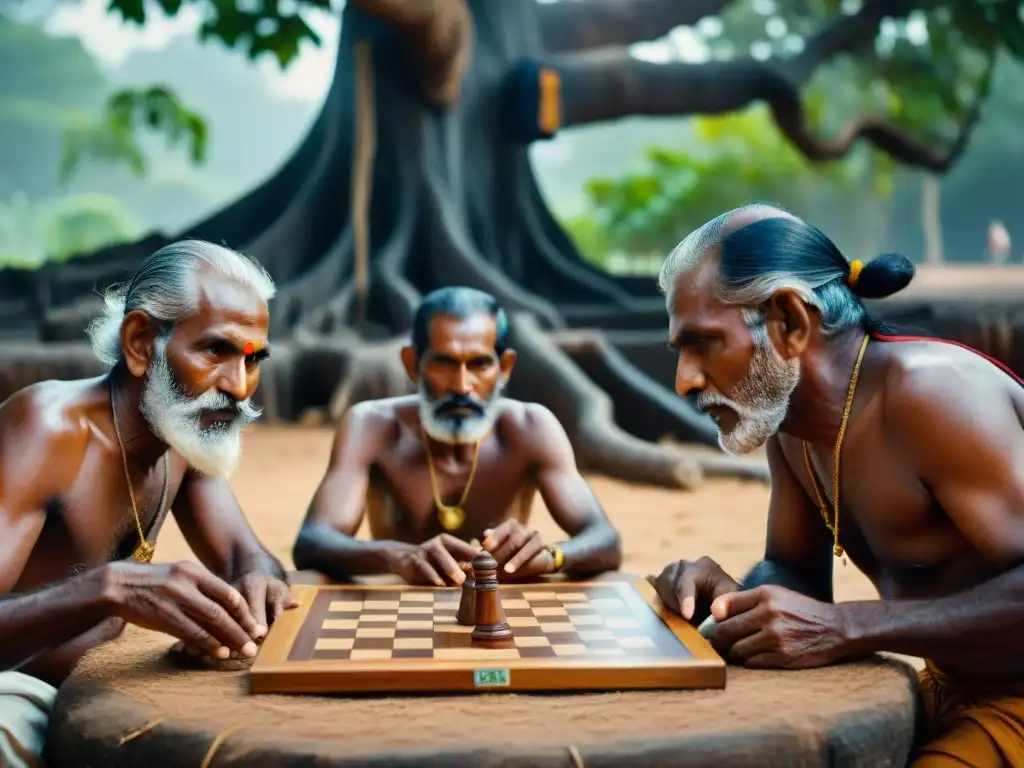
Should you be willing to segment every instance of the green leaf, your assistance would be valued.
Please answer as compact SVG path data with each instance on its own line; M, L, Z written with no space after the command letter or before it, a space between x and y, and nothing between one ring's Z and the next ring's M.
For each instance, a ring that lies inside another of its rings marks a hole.
M78 169L85 158L96 159L115 164L124 164L136 175L143 176L147 169L144 154L138 142L137 131L143 127L154 133L164 135L170 147L174 147L187 137L190 160L198 164L205 160L208 137L208 128L202 116L184 106L170 90L163 86L154 86L147 89L125 89L114 94L109 98L104 115L97 121L65 131L62 144L62 158L59 170L61 179L66 182Z
M121 17L124 21L134 23L139 26L145 25L146 17L144 0L111 0L108 6L108 11Z

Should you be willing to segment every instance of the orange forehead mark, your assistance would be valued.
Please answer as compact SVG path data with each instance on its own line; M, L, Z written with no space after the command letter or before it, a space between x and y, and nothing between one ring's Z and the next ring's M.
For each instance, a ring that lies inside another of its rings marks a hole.
M258 348L257 344L251 341L245 344L243 348L244 354L249 355L253 354Z

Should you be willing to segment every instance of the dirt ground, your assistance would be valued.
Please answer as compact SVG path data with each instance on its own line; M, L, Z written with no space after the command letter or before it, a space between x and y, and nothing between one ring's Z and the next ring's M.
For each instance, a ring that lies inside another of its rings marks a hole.
M590 477L590 481L607 514L622 534L625 551L623 570L641 574L656 574L672 560L710 555L738 579L762 555L769 490L765 485L716 479L697 491L686 492L631 485L601 477ZM254 529L267 547L291 569L290 549L303 515L326 466L332 433L329 428L254 426L246 437L244 458L231 483ZM836 567L836 600L876 599L877 595L869 581L852 565ZM156 560L167 561L195 558L171 519L157 542ZM533 513L533 525L548 538L560 535L539 497Z

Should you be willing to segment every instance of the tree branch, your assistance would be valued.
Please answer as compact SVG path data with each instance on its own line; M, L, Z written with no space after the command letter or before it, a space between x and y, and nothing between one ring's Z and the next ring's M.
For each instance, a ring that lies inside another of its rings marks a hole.
M863 49L873 42L883 18L898 18L906 15L911 10L909 0L866 0L860 10L854 15L841 15L808 40L801 53L783 62L781 67L797 88L802 87L818 67L842 53L852 53Z
M849 152L858 139L864 139L902 163L942 173L950 168L963 153L980 111L980 99L968 115L956 140L944 152L934 149L905 130L873 116L849 122L834 137L826 139L816 136L806 120L799 91L820 65L842 53L851 52L871 43L882 18L906 10L904 0L866 2L858 14L841 17L810 40L802 53L789 59L760 62L750 58L703 64L676 63L657 64L635 59L623 48L564 55L555 60L563 81L564 125L579 125L629 116L704 115L734 112L760 100L767 103L780 130L790 142L813 162L838 161Z
M786 138L809 159L815 162L827 162L840 160L848 154L859 139L867 140L878 149L905 165L929 170L935 173L946 173L963 154L980 116L980 103L974 106L962 124L954 141L944 150L936 149L911 133L880 118L870 117L851 120L832 138L822 138L815 135L807 124L798 95L792 94L791 98L781 98L769 102L777 125Z
M658 64L635 59L625 47L557 56L553 60L563 80L564 125L578 125L638 114L649 116L703 114L718 114L739 110L758 100L770 101L784 93L796 94L820 65L840 54L856 50L871 42L882 19L905 9L905 0L867 0L859 12L850 16L841 16L809 40L799 55L786 59L772 59L763 62L747 57L730 61L698 64L684 63Z
M663 36L677 26L695 24L703 18L718 14L731 4L732 0L598 0L576 1L560 0L554 3L538 4L537 11L542 40L549 52L562 52L614 45L623 45L655 39Z

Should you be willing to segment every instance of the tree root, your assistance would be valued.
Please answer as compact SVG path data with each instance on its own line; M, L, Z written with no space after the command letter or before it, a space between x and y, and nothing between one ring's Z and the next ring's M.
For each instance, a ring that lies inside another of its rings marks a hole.
M332 309L338 297L345 293L353 266L354 256L354 237L352 227L347 224L342 232L325 254L312 268L280 289L271 306L271 321L272 333L288 334L296 327L316 328L321 333L329 333L339 324L344 322L345 315L341 315Z
M448 198L441 188L441 181L429 169L426 173L425 203L426 227L429 238L432 270L441 283L472 285L492 293L510 314L514 312L528 312L542 320L548 328L563 328L564 323L557 309L551 303L514 282L479 255L460 224Z
M683 452L698 461L704 477L728 477L765 481L769 479L767 464L762 460L731 456L720 451L716 429L710 421L701 416L683 399L675 396L637 369L598 331L559 331L548 335L610 398L617 413L627 415L632 436Z
M583 471L593 472L632 482L672 488L692 489L700 485L703 478L699 465L684 452L640 440L625 432L614 422L612 402L608 395L587 378L539 327L533 317L518 315L515 320L519 361L510 392L521 399L539 402L549 408L563 425L574 447L579 465Z
M729 478L770 483L770 475L767 461L760 451L749 457L741 457L730 455L715 447L690 443L682 443L668 436L659 441L661 446L686 452L700 462L703 473L706 478Z
M381 249L374 261L373 283L385 306L392 326L400 328L410 328L421 295L405 276L410 254L414 246L420 211L420 180L414 177L409 169L417 167L409 162L398 162L399 176L397 208L398 217L389 239Z
M643 441L625 432L614 422L612 399L584 374L540 327L534 317L518 313L514 320L516 347L519 352L517 367L511 380L510 394L520 399L538 402L549 408L565 429L574 447L581 469L633 482L672 488L692 489L700 485L703 479L700 464L685 452Z
M608 341L600 330L574 330L551 333L552 341L564 352L602 389L610 396L618 413L628 414L629 432L640 439L655 442L668 438L682 442L692 442L713 446L717 445L717 431L711 421L694 410L687 401L676 396L634 366Z
M544 205L532 174L523 159L516 195L521 220L534 259L548 268L558 287L554 290L561 295L583 294L583 300L603 309L607 312L619 310L630 317L648 318L652 315L664 317L664 302L660 296L635 296L613 277L588 264L580 258L575 245L551 217ZM652 278L647 287L648 294L655 282ZM563 317L571 314L563 310ZM531 264L531 271L537 268Z
M0 346L0 403L22 388L45 380L58 379L64 380L88 378L102 374L105 368L93 354L90 345L85 342L39 343L35 341L22 342L5 340Z
M416 389L406 374L400 358L400 351L406 340L401 337L395 337L383 342L367 342L353 335L339 342L345 356L344 369L340 383L331 398L327 411L331 422L338 422L352 406L363 401L386 398L414 393Z

